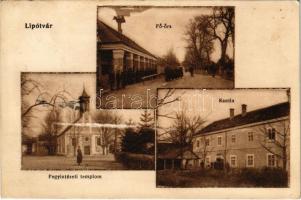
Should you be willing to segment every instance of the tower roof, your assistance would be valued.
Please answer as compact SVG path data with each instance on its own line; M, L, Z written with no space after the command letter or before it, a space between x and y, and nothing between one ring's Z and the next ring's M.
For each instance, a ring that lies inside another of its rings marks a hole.
M81 97L90 97L87 93L85 89L85 88L84 86L83 91Z

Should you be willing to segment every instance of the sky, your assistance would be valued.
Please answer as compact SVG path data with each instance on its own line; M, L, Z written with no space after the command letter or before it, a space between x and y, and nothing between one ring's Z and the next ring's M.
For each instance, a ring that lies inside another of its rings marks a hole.
M96 74L94 73L35 73L27 74L27 77L40 83L40 87L42 91L47 91L52 96L59 91L64 90L68 91L72 95L68 96L68 100L78 100L78 98L82 93L84 87L88 95L90 95L90 110L95 113L96 109ZM44 118L48 112L49 107L38 106L33 109L33 115L36 116L31 124L31 128L25 132L31 136L36 136L40 134L42 130L41 122L42 123L44 122ZM122 119L122 123L128 122L131 118L131 121L136 124L140 122L140 117L143 110L134 110L124 109L122 110L114 110L111 112L116 112ZM38 90L34 90L29 96L23 98L32 105L33 105L38 94Z
M163 115L168 114L171 116L175 113L180 111L184 109L189 117L199 116L206 121L203 126L205 126L217 120L223 119L229 117L229 112L230 108L234 108L235 115L240 114L241 112L241 104L247 104L247 111L250 111L270 106L276 104L288 101L287 93L285 89L242 89L220 90L212 90L192 89L188 90L178 89L170 98L166 99L166 102L180 96L181 100L168 104L159 108L158 113L159 115ZM174 120L164 117L159 117L157 122L160 127L166 128L171 126ZM234 100L234 103L220 103L219 100L221 98L226 99L230 98ZM159 93L159 99L161 98L166 94L166 90L160 88Z
M190 19L192 19L196 16L211 14L212 10L208 7L190 8L185 7L183 8L155 8L151 8L137 12L131 12L129 16L125 16L126 22L122 24L123 35L124 34L152 53L157 56L164 56L171 47L180 61L183 61L185 54L185 47L187 46L184 35L186 27ZM115 9L108 7L98 7L98 19L117 30L117 24L113 17L117 15ZM220 50L217 42L214 43L215 50L211 56L211 59L216 62L220 57ZM173 28L161 29L156 28L156 24L167 24L172 26ZM231 58L233 50L231 43L227 52Z

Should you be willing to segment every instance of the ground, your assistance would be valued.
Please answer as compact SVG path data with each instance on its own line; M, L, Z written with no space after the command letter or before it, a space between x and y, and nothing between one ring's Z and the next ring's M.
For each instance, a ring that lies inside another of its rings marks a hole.
M112 91L105 95L103 95L102 106L104 108L113 108L111 109L120 108L146 108L148 103L148 108L152 108L156 105L156 101L155 97L157 88L234 88L234 81L224 79L219 76L212 77L211 75L195 74L192 78L189 73L185 73L183 77L179 79L167 82L165 80L163 75L153 80L149 80L144 82L126 86L126 88L115 91Z
M156 175L156 181L157 187L181 187L186 188L201 187L287 187L288 185L287 173L281 169L270 169L266 168L262 169L256 169L247 168L243 169L235 169L227 171L225 170L216 170L212 169L206 170L157 170Z
M22 169L25 170L124 170L126 169L121 163L117 162L112 154L108 154L110 155L95 156L89 157L84 157L82 162L80 166L76 164L76 157L54 156L23 156L22 159Z

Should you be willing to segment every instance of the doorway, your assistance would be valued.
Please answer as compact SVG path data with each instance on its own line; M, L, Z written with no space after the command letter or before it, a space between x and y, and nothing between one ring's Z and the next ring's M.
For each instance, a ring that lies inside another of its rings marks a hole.
M84 146L84 155L90 155L90 146Z

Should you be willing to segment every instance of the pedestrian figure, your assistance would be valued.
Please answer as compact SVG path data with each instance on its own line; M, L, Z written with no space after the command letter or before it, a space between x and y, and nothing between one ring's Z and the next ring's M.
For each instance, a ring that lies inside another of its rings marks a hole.
M195 76L194 75L194 71L193 67L190 67L189 69L191 77Z
M80 146L78 146L77 153L77 164L80 165L82 161L82 152L80 148Z
M213 79L215 77L217 69L216 64L212 63L211 65L212 75Z

